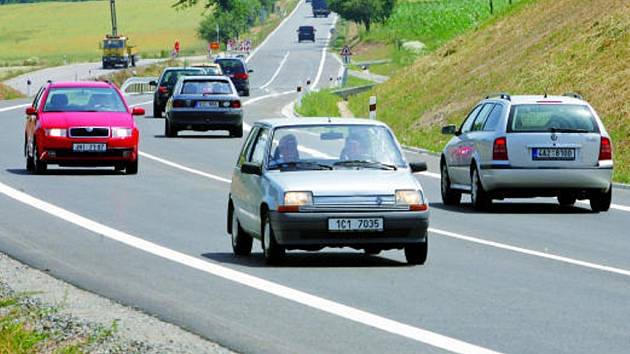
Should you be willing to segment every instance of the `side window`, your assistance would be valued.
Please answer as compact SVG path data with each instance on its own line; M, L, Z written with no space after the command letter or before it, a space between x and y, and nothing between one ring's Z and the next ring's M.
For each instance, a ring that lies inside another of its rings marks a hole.
M259 129L258 127L254 127L251 131L246 140L244 144L240 155L237 164L240 167L243 163L247 162L247 157L251 155L252 146L256 136L257 136Z
M477 115L481 109L482 105L479 105L473 109L469 114L463 123L460 128L460 132L462 133L466 133L470 131L473 123Z
M268 129L261 128L259 133L254 146L251 156L249 160L252 164L262 165L265 155L265 150L267 146L267 142L269 134Z
M487 118L484 127L483 125L483 130L486 131L492 131L496 130L498 122L499 122L502 116L503 110L503 106L499 104L497 104Z
M488 116L494 107L494 104L489 103L484 105L474 122L471 129L473 131L480 131L482 130Z

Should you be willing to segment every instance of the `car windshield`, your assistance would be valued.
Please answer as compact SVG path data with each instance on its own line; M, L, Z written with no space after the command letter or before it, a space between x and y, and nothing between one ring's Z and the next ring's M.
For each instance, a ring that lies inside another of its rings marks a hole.
M222 70L225 74L244 73L245 69L243 64L240 60L236 59L220 59L222 60L217 60L217 63L221 66Z
M205 75L205 71L200 68L199 69L179 70L170 70L164 73L161 83L161 86L174 87L180 77L184 76L188 76Z
M43 111L46 112L126 112L127 110L119 94L113 88L52 88L48 94Z
M220 95L231 94L233 93L231 87L229 83L223 80L195 80L193 81L185 81L182 86L181 94L192 95Z
M312 126L296 126L276 129L273 136L267 167L269 169L291 170L312 169L358 169L362 168L379 169L391 169L404 168L406 164L391 132L386 127L371 125L314 125Z
M508 132L548 132L552 131L563 132L598 132L598 127L592 113L587 106L583 105L553 104L524 104L512 106L511 118L508 124Z
M109 40L105 40L104 43L104 48L110 49L123 48L124 46L124 42L121 40L115 40L111 39Z

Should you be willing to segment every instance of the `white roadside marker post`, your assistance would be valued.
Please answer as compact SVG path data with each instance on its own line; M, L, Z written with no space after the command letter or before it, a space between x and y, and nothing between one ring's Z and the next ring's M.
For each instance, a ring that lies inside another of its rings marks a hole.
M297 108L301 107L302 101L303 91L301 86L297 86L298 97L297 104Z
M376 96L370 96L369 103L369 119L375 120L377 119L377 115L376 106L377 108L376 102L377 104Z

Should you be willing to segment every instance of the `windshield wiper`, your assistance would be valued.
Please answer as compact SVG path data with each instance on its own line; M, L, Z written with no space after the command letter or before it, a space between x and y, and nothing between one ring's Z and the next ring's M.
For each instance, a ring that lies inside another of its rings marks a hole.
M325 164L316 163L312 162L283 162L281 163L277 163L268 167L269 170L279 169L282 171L290 169L305 169L326 170L332 170L333 168L332 166Z
M559 132L564 133L588 133L589 131L585 129L575 128L555 128L553 127L548 130L553 133Z
M393 170L397 170L396 166L392 164L388 164L381 162L376 161L360 160L346 160L344 161L339 161L334 163L333 166L361 167L374 168L388 169Z

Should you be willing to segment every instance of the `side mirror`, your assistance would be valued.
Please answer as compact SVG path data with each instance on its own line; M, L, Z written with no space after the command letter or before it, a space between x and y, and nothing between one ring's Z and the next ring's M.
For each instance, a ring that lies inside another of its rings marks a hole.
M250 163L245 163L241 165L241 171L243 174L262 175L262 167L259 165L254 164Z
M423 172L428 170L426 162L410 162L409 165L412 173Z
M132 110L132 115L135 116L144 116L145 114L145 109L141 107L133 107Z
M455 125L451 124L452 125L449 125L442 127L441 133L445 135L456 135L457 131L457 127Z
M153 80L148 83L150 87L151 86L158 86L158 85L157 81Z
M250 70L249 68L248 73L252 73L255 71L251 69Z
M35 108L31 106L31 107L26 108L25 112L26 112L27 115L33 115L37 114L37 112L36 108Z

